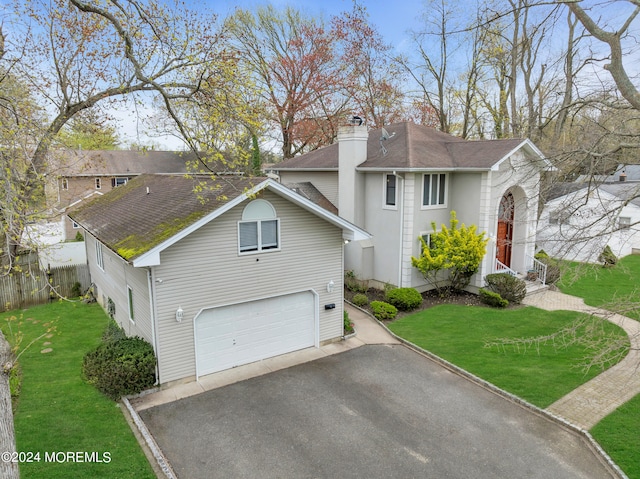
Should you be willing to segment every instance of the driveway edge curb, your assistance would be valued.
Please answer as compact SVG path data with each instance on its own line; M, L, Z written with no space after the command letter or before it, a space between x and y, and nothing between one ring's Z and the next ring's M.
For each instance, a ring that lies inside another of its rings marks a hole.
M122 397L121 399L146 444L156 460L159 467L167 479L178 479L167 459L162 452L160 448L144 423L127 398L128 397Z
M469 372L393 333L387 326L372 315L367 311L345 300L350 305L366 314L389 334L396 339L403 345L422 355L457 375L462 377L497 395L502 397L534 413L535 414L559 425L565 429L583 438L588 446L601 461L610 471L613 477L620 479L629 479L628 477L595 440L588 431L577 426L564 419L534 405L504 390L485 380L480 378Z

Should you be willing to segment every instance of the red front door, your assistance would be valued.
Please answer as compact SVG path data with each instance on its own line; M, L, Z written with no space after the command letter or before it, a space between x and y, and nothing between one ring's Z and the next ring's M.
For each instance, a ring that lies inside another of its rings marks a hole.
M496 259L503 264L509 267L511 266L511 260L513 233L514 213L514 201L511 193L507 193L502 199L500 203L498 219Z

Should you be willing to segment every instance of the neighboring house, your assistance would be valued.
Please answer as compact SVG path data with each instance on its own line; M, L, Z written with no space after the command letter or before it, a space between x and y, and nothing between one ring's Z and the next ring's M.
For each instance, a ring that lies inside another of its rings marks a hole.
M189 380L218 371L302 348L317 346L343 337L343 250L346 241L370 239L369 234L297 193L268 178L219 177L198 193L194 192L206 178L187 179L182 175L141 175L110 193L86 203L68 215L83 228L92 281L95 285L97 298L129 335L139 335L153 344L157 356L159 383Z
M427 239L432 231L432 223L449 225L451 211L455 211L461 223L475 225L490 238L485 257L471 284L474 289L483 286L483 278L486 274L507 268L523 274L534 265L536 221L541 173L552 167L531 141L518 139L470 141L451 136L431 128L408 123L401 123L370 131L363 125L351 125L341 128L338 135L338 143L283 162L274 166L282 184L309 182L334 204L342 217L371 233L373 237L369 240L348 245L344 264L359 278L381 286L386 283L425 290L430 288L416 269L412 267L411 258L419 256L421 251L420 237Z
M567 183L557 185L551 189L539 220L538 246L553 257L576 261L596 263L604 248L609 245L616 256L621 257L631 254L636 249L640 249L640 183L623 180L616 183Z

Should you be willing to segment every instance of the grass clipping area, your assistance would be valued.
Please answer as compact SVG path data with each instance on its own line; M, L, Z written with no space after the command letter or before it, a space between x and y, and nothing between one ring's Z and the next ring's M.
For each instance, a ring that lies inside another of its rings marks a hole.
M25 311L13 311L0 315L0 324L6 332L8 318L12 318L11 330L22 334L21 347L31 344L19 358L22 372L22 388L14 412L17 449L26 459L20 463L21 478L131 478L142 479L155 477L154 473L123 415L118 404L104 396L82 378L82 358L87 351L98 345L109 318L99 305L74 302L60 302L31 308ZM53 331L43 335L45 326Z
M389 328L396 334L487 381L541 408L545 408L583 383L603 371L603 367L587 367L594 353L592 348L597 342L596 335L605 341L616 341L628 345L624 331L619 327L604 320L571 311L545 311L531 307L503 310L484 307L474 307L454 305L443 305L430 308L388 324ZM601 363L608 367L626 355L626 350Z

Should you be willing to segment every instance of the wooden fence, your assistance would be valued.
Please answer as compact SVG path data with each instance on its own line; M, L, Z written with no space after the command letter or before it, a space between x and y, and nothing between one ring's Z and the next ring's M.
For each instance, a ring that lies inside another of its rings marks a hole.
M7 311L13 309L22 308L45 303L60 297L72 297L73 286L76 282L80 284L80 291L84 292L88 289L91 283L88 264L58 267L43 271L32 265L29 272L16 273L0 278L0 311Z

